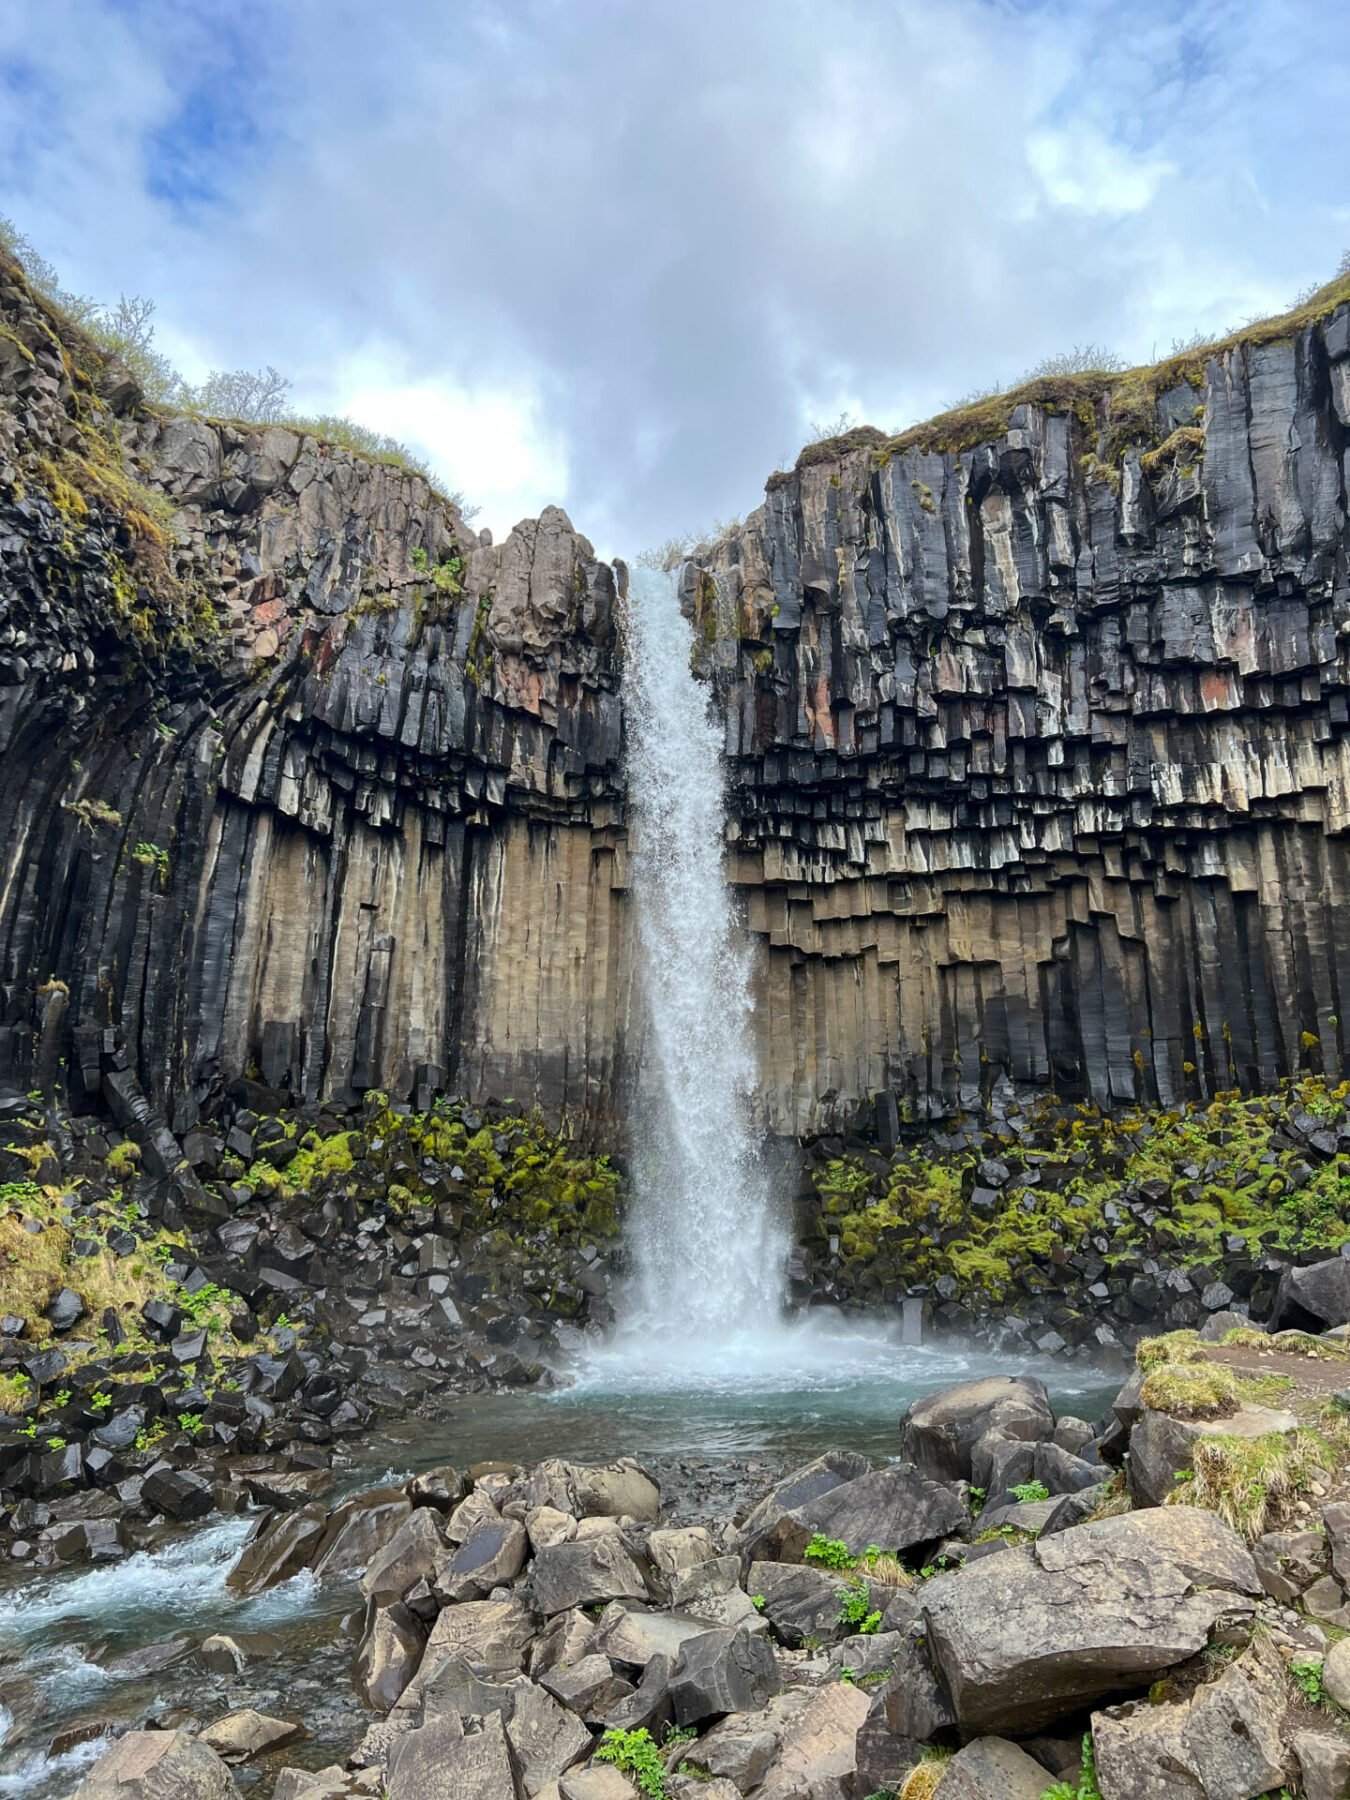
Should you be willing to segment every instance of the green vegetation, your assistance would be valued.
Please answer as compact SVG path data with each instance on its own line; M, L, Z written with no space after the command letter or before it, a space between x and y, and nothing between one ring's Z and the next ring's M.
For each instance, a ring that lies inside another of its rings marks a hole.
M1096 1776L1094 1751L1091 1734L1087 1733L1082 1741L1079 1781L1072 1783L1067 1781L1055 1783L1044 1791L1041 1800L1103 1800Z
M1042 1502L1050 1498L1049 1489L1037 1479L1029 1482L1014 1485L1009 1489L1015 1501L1022 1503Z
M928 1746L920 1750L921 1760L908 1772L897 1793L896 1800L932 1800L946 1772L946 1766L954 1754L953 1750Z
M1250 1096L1229 1092L1175 1111L1133 1110L1111 1119L1086 1103L1070 1108L1048 1099L1031 1112L1031 1131L1009 1143L1017 1169L987 1207L971 1207L976 1164L991 1148L933 1153L931 1146L903 1146L883 1165L879 1158L837 1157L814 1171L825 1223L838 1236L840 1258L851 1289L862 1295L900 1269L907 1284L954 1278L959 1299L976 1306L999 1305L1015 1287L1039 1293L1049 1285L1054 1264L1077 1252L1098 1253L1091 1239L1106 1238L1106 1272L1157 1247L1189 1262L1223 1259L1227 1236L1289 1252L1337 1248L1350 1232L1350 1160L1332 1157L1309 1172L1303 1150L1280 1129L1288 1113L1321 1105L1340 1110L1350 1089L1309 1076L1286 1083L1277 1095ZM1160 1218L1150 1229L1119 1205L1122 1190L1146 1182L1161 1183Z
M866 1580L860 1579L845 1586L840 1596L841 1602L838 1617L839 1624L849 1626L855 1633L873 1635L879 1630L883 1612L871 1608L871 1596Z
M633 1776L640 1792L650 1800L667 1800L664 1760L660 1749L646 1727L630 1731L607 1729L595 1753L595 1761L610 1764Z
M858 1559L852 1555L844 1541L827 1539L823 1534L815 1533L811 1539L804 1553L804 1561L838 1571L853 1570L857 1565Z
M1298 1503L1324 1487L1327 1473L1350 1460L1350 1417L1330 1402L1324 1406L1316 1425L1302 1425L1290 1432L1272 1432L1251 1440L1209 1431L1196 1439L1192 1451L1194 1480L1179 1483L1167 1499L1170 1504L1194 1505L1216 1512L1250 1541L1293 1520Z
M1171 355L1154 365L1125 368L1116 354L1091 343L1042 362L1013 387L974 393L942 415L889 435L843 418L798 455L796 468L833 460L850 450L869 449L878 467L905 451L960 452L1003 437L1018 405L1029 404L1077 421L1084 453L1107 479L1116 479L1123 454L1132 446L1157 458L1145 473L1153 476L1193 465L1198 450L1193 439L1159 443L1158 404L1162 395L1185 386L1200 390L1207 361L1230 350L1288 339L1325 318L1350 297L1350 270L1344 264L1332 280L1298 298L1292 308L1279 316L1248 323L1219 339L1175 345Z

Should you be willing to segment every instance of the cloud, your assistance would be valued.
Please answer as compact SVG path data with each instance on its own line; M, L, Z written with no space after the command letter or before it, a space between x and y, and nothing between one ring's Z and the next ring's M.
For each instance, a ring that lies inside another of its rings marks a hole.
M79 289L156 295L166 343L193 366L276 363L317 410L350 409L422 445L498 531L552 497L606 550L619 553L756 503L765 475L816 419L847 409L893 426L1089 338L1141 358L1180 335L1274 306L1335 265L1345 230L1342 170L1350 132L1350 53L1332 0L1137 0L1127 24L1107 0L571 0L287 0L11 0L0 12L0 177L8 209Z

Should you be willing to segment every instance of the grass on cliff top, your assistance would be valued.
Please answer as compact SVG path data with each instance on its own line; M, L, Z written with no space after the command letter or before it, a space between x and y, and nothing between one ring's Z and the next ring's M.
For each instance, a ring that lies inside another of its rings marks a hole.
M851 451L870 448L879 461L912 449L927 452L960 452L1004 437L1015 408L1026 403L1053 413L1076 415L1089 435L1101 434L1096 451L1108 465L1117 462L1128 443L1154 439L1158 396L1184 383L1199 388L1207 360L1239 347L1257 346L1289 338L1323 319L1350 300L1350 267L1343 267L1336 276L1282 314L1249 323L1215 340L1185 349L1157 363L1124 370L1089 368L1074 372L1034 375L1001 392L983 396L891 435L865 425L805 446L795 462L796 470L834 460ZM779 485L790 477L779 473L770 484Z

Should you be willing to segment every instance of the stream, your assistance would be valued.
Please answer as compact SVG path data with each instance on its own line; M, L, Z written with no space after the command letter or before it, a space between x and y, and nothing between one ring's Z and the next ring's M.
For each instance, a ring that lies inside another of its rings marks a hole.
M696 1350L671 1369L664 1346L635 1333L598 1348L551 1389L485 1395L449 1402L442 1417L395 1420L343 1449L330 1502L450 1461L460 1468L486 1459L532 1462L554 1455L598 1463L629 1453L649 1464L678 1510L691 1517L705 1506L723 1514L782 1470L838 1445L882 1459L894 1453L898 1418L910 1400L952 1382L986 1374L1033 1373L1046 1381L1058 1411L1096 1418L1110 1400L1118 1381L1085 1363L1014 1358L952 1347L910 1347L879 1327L817 1313L802 1323L718 1341L701 1368ZM355 1643L341 1629L358 1596L348 1581L319 1584L305 1574L262 1595L240 1599L224 1581L257 1513L165 1531L155 1546L116 1562L64 1571L6 1574L0 1609L0 1796L63 1800L114 1733L184 1708L204 1722L239 1704L305 1720L313 1735L284 1753L284 1760L315 1768L345 1759L367 1723L348 1674ZM215 1631L269 1634L268 1653L231 1679L203 1673L189 1650ZM190 1641L176 1661L146 1671L136 1658L178 1637ZM47 1748L62 1732L89 1733L52 1758ZM259 1796L270 1790L270 1775L257 1778ZM252 1771L235 1771L245 1789Z

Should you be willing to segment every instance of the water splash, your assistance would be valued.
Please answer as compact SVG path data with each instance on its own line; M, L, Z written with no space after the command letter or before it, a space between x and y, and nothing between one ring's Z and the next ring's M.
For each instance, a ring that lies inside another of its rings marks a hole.
M632 1246L637 1274L631 1326L639 1336L660 1338L669 1365L681 1365L687 1353L705 1360L749 1321L764 1327L780 1319L788 1237L748 1117L756 1074L750 1038L749 948L723 872L725 799L719 730L710 718L708 690L691 675L692 629L680 610L672 576L635 570L630 586L625 693L629 731L628 776L637 835L633 871L646 1034L635 1134Z

